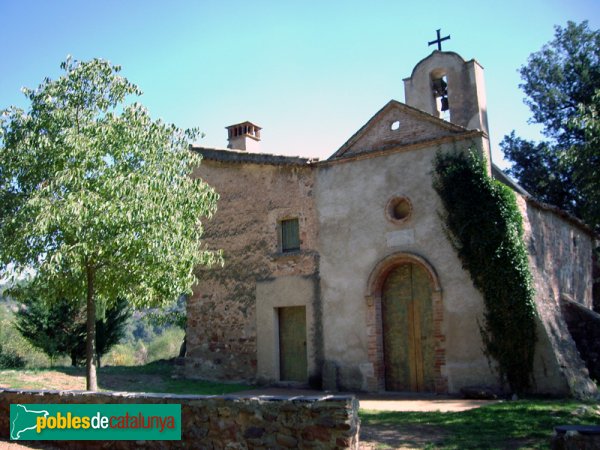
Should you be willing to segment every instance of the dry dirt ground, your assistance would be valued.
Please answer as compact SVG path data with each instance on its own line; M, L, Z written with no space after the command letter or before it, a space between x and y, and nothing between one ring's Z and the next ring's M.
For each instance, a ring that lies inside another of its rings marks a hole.
M20 372L18 378L20 383L30 389L71 390L86 390L85 378L79 374L62 373L58 371L34 373ZM151 386L155 391L160 389L164 384L164 378L158 375L146 374L127 374L129 373L117 374L112 373L108 374L103 374L100 380L100 389L105 390L124 391L122 390L141 391L144 386ZM2 384L0 380L0 388Z

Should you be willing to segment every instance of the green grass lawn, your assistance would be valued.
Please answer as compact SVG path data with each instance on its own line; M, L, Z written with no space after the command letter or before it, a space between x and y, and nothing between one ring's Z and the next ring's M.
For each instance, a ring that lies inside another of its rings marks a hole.
M249 389L253 386L243 384L211 382L198 380L185 380L173 376L174 368L171 364L159 361L142 366L125 366L105 367L98 369L98 383L100 391L119 391L161 393L207 395L225 394ZM54 367L53 368L35 369L0 370L0 388L23 389L79 390L85 390L85 367Z
M426 448L463 449L527 448L548 448L554 426L569 424L599 425L600 421L600 410L596 404L578 402L573 400L520 400L504 402L462 412L389 412L361 410L360 415L363 427L396 431L399 439L396 444ZM381 442L376 448L390 448L385 443Z

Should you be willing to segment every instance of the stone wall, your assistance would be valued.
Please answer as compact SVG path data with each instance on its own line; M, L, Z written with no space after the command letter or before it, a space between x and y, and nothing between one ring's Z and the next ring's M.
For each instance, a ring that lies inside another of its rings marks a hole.
M597 313L563 296L561 299L561 309L568 326L569 331L575 342L580 355L585 362L592 379L600 382L600 314Z
M8 440L10 435L10 404L45 403L61 404L70 403L100 404L109 403L121 403L182 404L182 441L51 441L52 445L62 448L73 449L87 448L96 449L183 448L247 449L260 448L298 448L327 449L358 448L359 421L358 416L358 401L352 396L295 397L291 399L280 397L243 398L232 396L191 396L156 394L139 394L45 391L30 391L0 390L0 438Z
M189 377L255 381L259 365L257 347L257 308L262 307L256 300L257 283L278 279L313 279L318 276L317 231L313 195L314 173L307 159L279 157L241 152L198 149L205 157L195 173L216 189L220 196L217 213L211 220L204 222L204 245L211 249L224 249L224 268L201 269L198 275L200 282L187 304L187 349L185 375ZM312 359L309 363L309 369L316 373L321 365L314 363L322 352L317 338L321 325L318 301L314 288L304 300L313 315L307 318L308 341L312 347L308 349ZM280 247L279 222L289 218L299 218L300 251L282 254ZM277 299L268 299L271 320L273 320L273 307L278 307ZM259 353L273 360L277 359L276 349ZM276 365L272 360L266 366Z
M592 305L592 250L595 238L585 226L550 206L539 203L529 198L518 196L518 204L524 219L524 237L529 255L529 263L532 273L535 291L535 301L539 319L537 328L538 334L534 367L535 386L538 392L558 394L569 394L579 397L589 397L597 392L595 384L590 380L584 363L579 356L577 349L561 313L559 304L561 296L566 295L589 309Z

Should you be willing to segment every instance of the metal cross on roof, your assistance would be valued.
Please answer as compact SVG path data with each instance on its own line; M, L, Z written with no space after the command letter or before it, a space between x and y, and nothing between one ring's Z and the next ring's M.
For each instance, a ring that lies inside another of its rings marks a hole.
M430 46L437 43L438 47L439 52L440 51L442 50L442 46L441 45L442 41L448 40L450 39L450 35L447 36L442 38L440 37L440 33L441 29L437 29L436 31L437 35L437 39L432 41L428 42L428 46Z

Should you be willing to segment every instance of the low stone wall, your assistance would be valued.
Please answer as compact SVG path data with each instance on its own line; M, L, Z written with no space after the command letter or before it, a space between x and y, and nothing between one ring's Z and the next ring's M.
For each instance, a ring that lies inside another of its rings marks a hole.
M556 426L551 442L550 448L553 450L595 450L600 449L600 427L596 426L575 425Z
M561 300L561 310L569 329L570 334L575 342L581 357L585 362L592 379L600 382L600 314L597 313L567 298L563 297Z
M77 403L92 404L119 403L182 404L182 441L53 441L48 443L57 447L71 449L89 448L96 449L183 448L222 449L295 448L328 449L358 448L359 419L357 399L353 396L278 397L266 396L244 398L233 396L202 396L155 394L98 393L75 391L32 391L0 390L0 439L10 439L10 404L45 403Z

